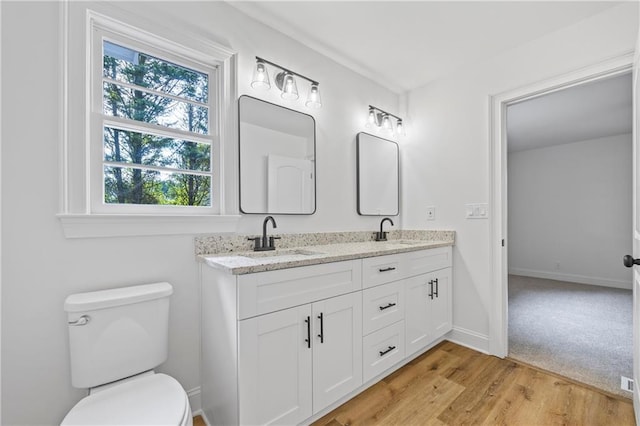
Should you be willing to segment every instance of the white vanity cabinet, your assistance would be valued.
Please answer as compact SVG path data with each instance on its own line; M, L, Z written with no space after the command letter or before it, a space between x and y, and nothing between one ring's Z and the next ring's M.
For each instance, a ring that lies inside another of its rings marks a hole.
M201 341L202 409L209 423L215 425L301 424L312 421L406 363L436 343L452 326L451 246L446 246L365 258L236 275L203 263L201 267Z

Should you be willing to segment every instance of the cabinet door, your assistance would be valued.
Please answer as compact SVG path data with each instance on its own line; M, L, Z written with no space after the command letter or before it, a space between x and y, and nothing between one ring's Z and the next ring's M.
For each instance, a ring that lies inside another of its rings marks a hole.
M306 322L311 319L311 305L301 306L245 320L239 322L239 384L240 424L254 425L263 424L297 424L312 415L312 374L312 350L306 340L311 331Z
M433 339L437 338L449 332L452 328L452 279L451 268L447 268L430 274L430 280L433 280L434 290L434 299L432 300L431 319L433 331Z
M314 331L313 348L313 411L317 412L355 389L362 384L362 301L360 292L356 292L313 303L312 307Z
M431 304L430 291L431 287L429 283L431 274L425 274L407 279L405 283L405 319L406 341L406 355L408 356L427 346L432 341L432 329L430 323L430 312Z

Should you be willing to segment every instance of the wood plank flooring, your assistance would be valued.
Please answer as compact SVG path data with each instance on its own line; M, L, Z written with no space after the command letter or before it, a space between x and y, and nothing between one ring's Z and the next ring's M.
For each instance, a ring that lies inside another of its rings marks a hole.
M382 425L501 425L614 425L618 426L635 425L634 414L631 401L523 364L486 355L450 342L443 342L315 422L313 426ZM201 416L195 416L193 426L207 426Z
M561 377L512 361L489 356L449 342L444 342L429 351L317 421L314 426L383 425L462 425L467 424L492 425L635 425L634 414L631 400L604 393Z

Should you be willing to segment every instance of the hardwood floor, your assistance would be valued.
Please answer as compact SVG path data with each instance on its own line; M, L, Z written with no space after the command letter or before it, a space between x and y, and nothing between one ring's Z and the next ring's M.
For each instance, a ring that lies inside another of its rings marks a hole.
M470 424L497 425L635 425L633 408L630 400L603 393L555 375L519 363L482 354L449 342L443 342L418 358L315 422L315 426L378 425L454 425Z

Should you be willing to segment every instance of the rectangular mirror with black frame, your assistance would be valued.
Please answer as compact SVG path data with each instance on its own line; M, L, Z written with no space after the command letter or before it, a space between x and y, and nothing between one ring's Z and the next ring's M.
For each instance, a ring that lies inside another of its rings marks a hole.
M240 187L240 209L242 213L259 214L292 214L309 215L315 213L316 208L315 127L315 121L312 116L255 98L243 94L239 99L239 165Z
M356 142L357 156L357 209L359 215L380 216L393 216L399 214L399 148L397 143L366 133L362 132L357 134Z

